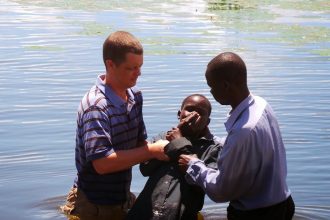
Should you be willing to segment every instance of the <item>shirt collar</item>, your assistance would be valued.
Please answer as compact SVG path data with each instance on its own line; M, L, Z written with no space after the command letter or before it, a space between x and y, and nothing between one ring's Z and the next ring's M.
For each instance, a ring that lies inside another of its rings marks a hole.
M111 87L105 84L104 79L105 79L105 75L100 75L97 77L96 84L96 85L102 92L106 97L109 100L111 100L111 103L117 106L127 105L128 110L130 111L130 110L135 103L134 95L131 90L132 89L127 89L127 93L128 99L127 103L115 93Z
M127 92L128 99L126 100L128 100L127 103L127 112L130 112L133 107L135 103L134 95L131 89L128 89Z
M201 137L201 139L212 140L214 139L213 133L212 135L210 132L203 137Z
M254 98L252 94L251 94L243 100L235 109L228 114L228 118L226 122L225 121L225 126L228 133L232 128L235 123L241 114L250 104L254 102Z

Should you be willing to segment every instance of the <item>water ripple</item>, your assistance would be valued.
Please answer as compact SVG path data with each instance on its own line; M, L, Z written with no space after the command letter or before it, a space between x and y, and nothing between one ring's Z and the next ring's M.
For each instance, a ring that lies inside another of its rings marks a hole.
M296 220L310 220L314 219L321 220L325 220L329 219L330 213L330 206L296 206L295 214L293 219ZM222 205L208 205L210 206L205 206L202 211L203 217L204 215L205 220L226 220L226 206Z
M50 197L64 194L71 185L75 174L74 159L76 110L82 96L93 84L97 75L104 72L101 49L104 38L114 30L125 29L133 33L142 41L145 51L145 59L138 85L144 95L144 116L149 138L167 130L178 123L176 115L183 98L192 93L202 93L210 99L213 107L210 128L218 136L226 135L224 124L229 107L219 105L210 94L204 75L208 61L220 51L233 51L239 53L247 63L250 89L254 94L264 96L272 106L278 117L287 151L288 169L288 182L298 206L295 219L329 219L329 187L330 123L329 52L328 33L329 16L320 5L325 1L305 2L295 9L290 9L286 1L276 2L257 1L241 2L240 11L208 10L211 5L206 1L156 1L146 0L127 3L123 1L51 1L5 0L0 2L0 27L2 31L0 38L0 94L0 134L1 138L0 169L2 176L0 183L0 212L9 219L15 219L16 208L20 209L27 219L31 219L31 215L39 219L62 219L55 207L63 197L47 200L42 196ZM226 207L206 202L203 213L207 219L225 219ZM138 191L143 188L144 178L134 169L137 178L132 187ZM26 204L38 201L44 204L27 211ZM22 198L12 198L12 192L17 192ZM311 11L300 8L312 6Z

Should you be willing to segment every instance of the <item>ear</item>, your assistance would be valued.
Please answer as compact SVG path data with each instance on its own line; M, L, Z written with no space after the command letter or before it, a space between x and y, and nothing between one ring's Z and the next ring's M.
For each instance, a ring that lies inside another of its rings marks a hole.
M229 89L230 85L230 82L226 80L224 82L224 87L226 90Z
M109 70L114 68L115 63L110 59L106 60L105 64L106 62L106 68L109 69Z
M177 113L177 118L180 120L181 111L180 109Z
M208 120L207 125L209 125L211 120L209 116Z

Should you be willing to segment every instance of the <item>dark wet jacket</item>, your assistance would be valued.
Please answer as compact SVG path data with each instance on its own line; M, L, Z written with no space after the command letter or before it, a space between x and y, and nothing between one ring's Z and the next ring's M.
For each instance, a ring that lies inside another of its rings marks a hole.
M165 152L170 158L170 162L166 162L157 160L151 160L145 163L140 164L141 173L145 176L150 176L144 188L138 197L134 205L129 212L127 219L132 220L175 220L179 219L184 220L192 220L197 219L197 213L203 208L205 194L202 189L197 186L189 185L183 176L186 175L179 170L177 162L180 154L197 154L197 157L204 161L207 166L216 169L217 167L217 158L220 147L219 143L215 142L213 136L211 135L207 138L203 138L195 140L189 140L185 138L176 139L170 142L165 148Z

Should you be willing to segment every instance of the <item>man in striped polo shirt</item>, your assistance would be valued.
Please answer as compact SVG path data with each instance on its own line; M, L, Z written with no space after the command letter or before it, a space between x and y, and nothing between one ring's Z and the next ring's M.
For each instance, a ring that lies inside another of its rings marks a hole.
M130 33L122 31L118 31L108 36L103 45L103 58L106 69L105 75L98 76L96 83L84 96L78 108L76 138L75 159L77 171L77 176L67 198L67 203L61 208L66 214L78 216L82 219L124 219L127 210L130 206L134 197L130 192L130 188L132 176L132 166L150 159L155 158L162 160L169 160L164 153L164 147L169 141L163 140L150 144L146 142L147 135L142 113L143 98L141 92L134 87L138 78L141 74L141 67L143 63L143 48L139 41Z

